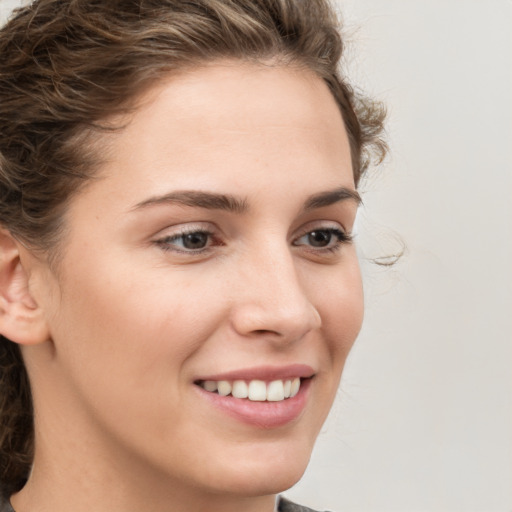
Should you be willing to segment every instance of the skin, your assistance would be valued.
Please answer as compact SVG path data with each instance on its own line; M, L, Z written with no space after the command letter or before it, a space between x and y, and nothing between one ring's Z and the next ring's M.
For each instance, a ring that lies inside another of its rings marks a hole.
M311 195L343 188L354 191L349 146L341 115L324 82L308 71L286 67L222 62L175 75L147 92L126 128L108 139L108 156L98 178L73 198L65 218L67 227L57 271L20 246L21 267L34 308L40 311L48 334L22 346L33 389L36 419L36 452L33 472L27 486L11 500L17 511L126 511L273 511L274 495L294 484L305 470L315 440L335 396L344 363L359 331L363 314L361 281L354 244L339 242L330 230L351 231L358 203L346 198L326 206L303 209ZM194 380L201 376L264 365L279 366L297 363L310 365L314 370L306 406L299 418L280 428L263 429L239 421L216 409L199 395ZM197 191L235 196L244 209L227 210L153 199L179 191ZM184 230L213 232L203 252L186 251L179 236ZM313 247L307 234L318 229L331 239L327 247Z

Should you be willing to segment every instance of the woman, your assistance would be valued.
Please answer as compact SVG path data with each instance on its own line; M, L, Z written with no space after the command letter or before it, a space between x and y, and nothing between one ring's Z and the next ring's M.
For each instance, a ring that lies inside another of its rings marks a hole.
M271 512L278 494L293 485L304 472L317 434L333 401L346 357L359 331L363 314L361 282L351 231L360 198L356 187L368 164L370 151L384 152L379 137L383 114L376 106L357 97L337 71L342 48L334 15L325 1L245 0L112 0L41 0L18 12L0 32L0 109L1 233L0 242L1 424L1 477L4 499L2 511L169 511L209 510ZM278 511L305 510L280 499Z

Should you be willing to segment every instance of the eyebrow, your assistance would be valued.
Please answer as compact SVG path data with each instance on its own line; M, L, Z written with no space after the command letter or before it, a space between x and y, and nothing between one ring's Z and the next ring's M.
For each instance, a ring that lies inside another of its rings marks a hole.
M315 194L309 197L305 203L303 210L308 211L315 209L329 206L342 201L350 201L354 202L358 205L362 204L362 199L360 195L356 190L345 187L341 187L336 189Z
M164 195L151 197L135 205L134 210L144 209L148 207L163 204L176 204L199 208L221 210L237 213L246 213L249 209L248 203L247 199L228 194L222 194L199 191L175 191ZM341 187L336 189L318 193L309 197L304 204L302 210L306 211L329 206L336 203L344 201L352 201L359 205L362 201L361 197L357 191L346 187Z
M246 199L227 194L221 194L198 191L178 191L160 196L152 197L137 204L134 208L134 210L142 209L151 206L162 204L173 203L188 206L209 209L223 210L236 213L245 213L248 209L248 205Z

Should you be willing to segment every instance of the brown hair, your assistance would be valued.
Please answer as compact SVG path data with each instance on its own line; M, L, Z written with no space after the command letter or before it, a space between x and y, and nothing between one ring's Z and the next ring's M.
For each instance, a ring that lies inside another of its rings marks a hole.
M336 16L326 0L108 0L37 0L30 6L16 11L0 33L0 224L25 243L50 255L59 239L66 204L83 183L92 177L98 155L94 150L95 134L107 128L100 123L109 116L124 112L135 98L150 85L174 70L224 58L260 61L271 59L287 64L306 67L325 80L340 108L349 138L354 176L356 185L374 156L379 161L385 154L385 145L380 138L384 114L382 107L354 92L338 69L343 47ZM33 449L32 403L28 378L17 346L4 338L0 340L0 480L6 495L22 488L29 472Z

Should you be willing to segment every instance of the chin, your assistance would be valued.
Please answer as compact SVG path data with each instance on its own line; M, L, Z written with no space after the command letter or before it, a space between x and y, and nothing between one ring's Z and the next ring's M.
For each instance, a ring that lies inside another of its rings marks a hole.
M280 449L277 445L274 450L261 450L257 457L241 457L224 469L218 472L223 475L222 482L217 481L218 488L224 487L225 491L238 495L251 496L260 496L279 493L288 489L297 483L303 475L309 462L311 450L303 447L293 450Z
M272 468L265 471L254 471L244 475L238 474L231 483L231 492L236 495L241 495L249 497L278 494L290 488L298 482L305 472L306 466L296 467L289 466L285 468Z

